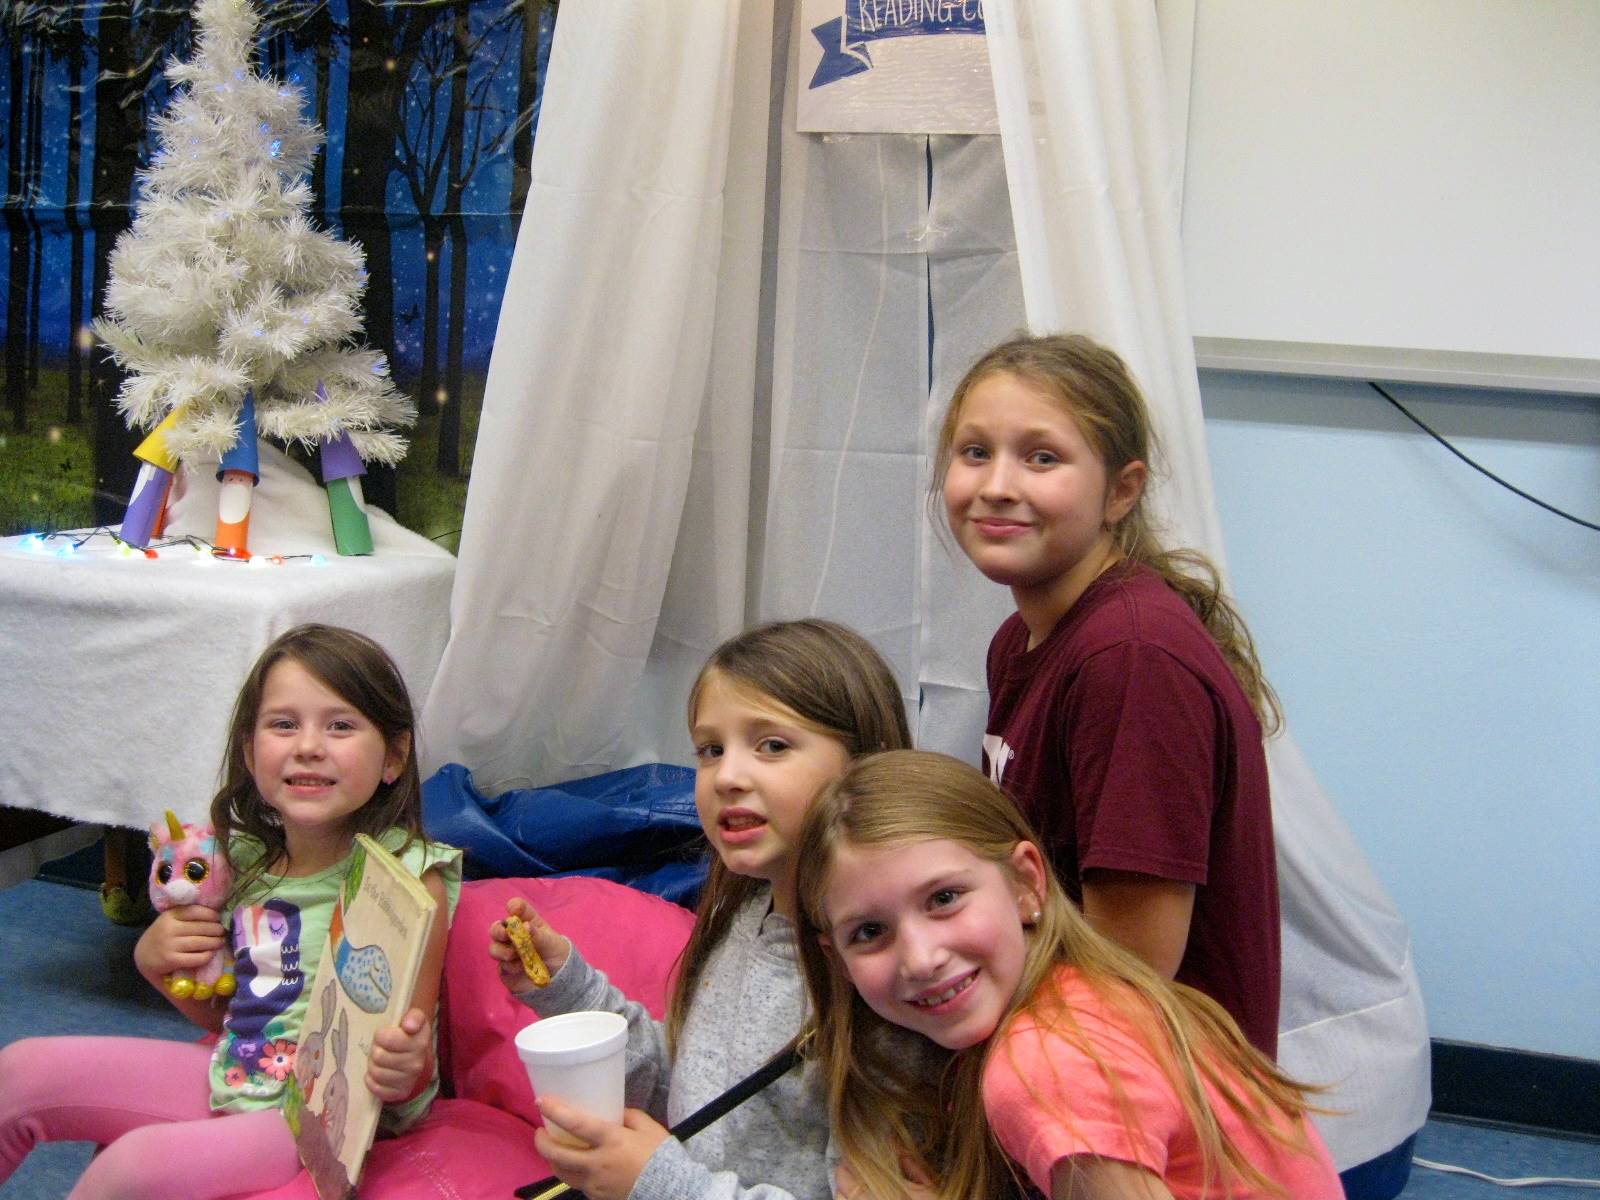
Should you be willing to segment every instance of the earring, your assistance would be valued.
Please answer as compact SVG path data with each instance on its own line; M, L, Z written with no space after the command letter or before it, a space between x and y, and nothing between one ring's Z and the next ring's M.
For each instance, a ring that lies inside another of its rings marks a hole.
M1042 915L1041 910L1037 907L1035 907L1030 914L1029 924L1037 924L1040 920Z
M382 775L382 782L386 785L393 785L396 777L393 773L387 772Z

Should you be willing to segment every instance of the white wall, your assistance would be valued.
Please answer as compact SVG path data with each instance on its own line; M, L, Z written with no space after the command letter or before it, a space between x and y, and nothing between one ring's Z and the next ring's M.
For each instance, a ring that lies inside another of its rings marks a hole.
M1201 377L1208 432L1233 584L1298 741L1410 923L1433 1035L1452 1039L1600 1060L1600 535L1550 515L1486 480L1415 428L1365 385L1346 381L1209 373ZM1467 454L1537 496L1592 520L1600 520L1600 399L1410 387L1390 389Z
M1192 334L1201 337L1599 359L1600 254L1600 7L1591 0L1203 0L1195 10L1184 207L1184 247Z

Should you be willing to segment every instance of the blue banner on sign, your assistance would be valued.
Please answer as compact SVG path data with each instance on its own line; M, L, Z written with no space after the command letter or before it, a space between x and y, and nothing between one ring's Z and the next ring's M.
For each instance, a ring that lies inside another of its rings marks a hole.
M984 33L982 0L845 0L845 14L813 28L813 33L823 47L823 56L809 85L810 90L870 70L873 65L867 45L873 41L897 37Z

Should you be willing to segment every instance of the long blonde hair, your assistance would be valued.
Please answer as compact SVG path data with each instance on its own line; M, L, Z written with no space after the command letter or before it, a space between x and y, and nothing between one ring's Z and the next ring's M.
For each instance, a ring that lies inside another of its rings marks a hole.
M811 726L837 739L851 758L878 751L908 748L912 742L898 683L884 659L861 634L833 622L811 618L756 626L727 640L711 654L692 687L687 702L688 724L693 728L705 688L715 677L783 705ZM730 872L715 854L698 906L695 926L679 960L667 1017L668 1046L675 1048L694 995L695 986L711 952L726 933L735 913L761 885L760 881Z
M1017 337L992 348L976 361L957 385L943 419L936 449L929 507L938 514L944 480L952 461L954 437L966 397L979 382L995 374L1010 374L1030 384L1058 405L1076 424L1105 467L1109 480L1131 462L1151 463L1157 447L1147 405L1124 361L1113 351L1080 334ZM1125 559L1154 569L1191 607L1212 637L1255 711L1266 735L1282 728L1281 706L1264 675L1254 642L1240 613L1224 592L1218 569L1203 554L1191 549L1165 549L1156 538L1142 494L1113 530L1115 547Z
M1012 855L1019 843L1039 841L1012 802L973 767L945 755L903 750L866 757L821 793L808 814L798 848L797 915L800 955L814 1015L814 1050L828 1084L832 1129L866 1196L886 1200L903 1191L896 1165L907 1159L938 1182L939 1196L954 1200L999 1194L1015 1176L985 1120L981 1083L998 1036L968 1050L936 1053L932 1070L908 1058L882 1019L855 993L839 955L822 948L829 931L824 901L839 848L881 848L931 840L951 840L1013 876ZM1130 1023L1166 1075L1197 1137L1207 1172L1220 1181L1238 1179L1279 1195L1284 1189L1251 1164L1224 1130L1203 1085L1209 1085L1238 1117L1293 1151L1310 1149L1300 1119L1308 1111L1307 1090L1249 1044L1223 1008L1196 990L1165 980L1139 958L1093 930L1047 870L1039 920L1029 928L1022 977L997 1035L1024 1009L1042 1029L1067 1039L1094 1060L1122 1105L1122 1121L1131 1133L1140 1121L1122 1091L1117 1065L1097 1050L1052 982L1059 966L1069 963L1112 1010Z

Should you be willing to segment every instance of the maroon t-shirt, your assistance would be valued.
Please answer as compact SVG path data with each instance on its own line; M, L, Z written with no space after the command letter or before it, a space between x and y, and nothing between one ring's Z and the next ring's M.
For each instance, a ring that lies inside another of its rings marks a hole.
M1074 900L1082 904L1082 873L1095 867L1130 871L1197 885L1190 934L1176 979L1210 995L1234 1017L1252 1044L1275 1056L1280 982L1280 926L1268 779L1260 726L1248 699L1212 639L1187 603L1150 568L1122 565L1097 578L1038 647L1027 650L1029 630L1016 613L1002 625L991 642L988 660L990 703L984 758L990 778L1012 797L1039 832L1058 875Z

